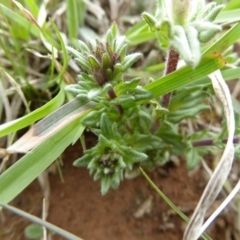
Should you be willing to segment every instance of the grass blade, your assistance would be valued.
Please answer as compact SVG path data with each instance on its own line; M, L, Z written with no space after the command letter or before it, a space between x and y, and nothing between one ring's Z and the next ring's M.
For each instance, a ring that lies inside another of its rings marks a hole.
M218 195L222 188L228 176L231 169L234 157L234 148L233 141L235 130L235 121L234 114L230 92L226 83L222 76L219 70L209 75L211 79L214 90L216 95L221 102L224 108L224 111L227 124L228 135L228 139L223 153L219 162L205 188L200 200L197 205L197 206L185 231L183 240L197 240L201 234L202 227L204 220L205 215L207 211L210 207Z
M84 128L80 123L82 116L76 119L63 128L59 131L23 157L17 162L5 171L0 177L0 201L3 203L8 203L13 199L22 191L42 172L52 163L56 160L59 155L71 144L77 133L81 134L83 132ZM83 131L79 131L80 128Z
M46 116L62 105L64 101L65 95L64 90L61 90L55 98L54 98L49 102L43 106L34 111L23 117L4 124L0 125L0 137L4 136L11 133L15 132L18 130L30 125L40 119Z
M24 28L28 31L30 31L31 34L36 37L39 38L40 34L39 33L39 29L29 21L27 20L23 17L17 13L8 8L2 4L0 4L1 12L10 19L14 21L16 23L20 25L20 26Z
M23 211L19 209L3 203L1 202L0 201L0 206L18 215L35 223L45 227L50 230L67 239L76 240L83 240L69 232L65 231L65 230L50 223L30 214Z
M67 19L68 33L70 40L73 40L78 38L78 34L79 28L83 26L84 22L85 14L86 10L85 3L83 0L75 1L77 0L68 0L67 3L67 10L66 15L67 13Z
M17 152L26 153L43 142L66 126L67 124L82 115L95 105L91 103L86 104L81 102L77 99L76 99L64 105L40 121L36 124L24 135L18 140L14 144L7 148L7 151L10 153Z
M222 11L217 17L214 22L219 23L223 23L223 24L236 22L240 20L240 9L238 8L239 9L235 9L227 11Z
M172 209L187 223L189 222L189 218L184 214L172 203L170 199L166 197L166 196L152 181L141 167L140 170L143 175L148 182L151 186L158 194ZM202 236L204 240L211 240L211 239L208 235L204 233Z
M197 68L193 70L193 69L187 66L178 70L159 79L145 86L145 89L149 90L154 96L154 97L158 97L162 95L175 90L200 79L217 70L218 69L222 68L225 64L225 60L223 59L221 55L215 52L211 54L206 57L204 57Z
M226 50L237 41L240 37L240 22L238 23L237 23L228 31L217 41L213 44L206 50L204 51L203 55L206 55L212 52L216 52L215 51L222 53Z

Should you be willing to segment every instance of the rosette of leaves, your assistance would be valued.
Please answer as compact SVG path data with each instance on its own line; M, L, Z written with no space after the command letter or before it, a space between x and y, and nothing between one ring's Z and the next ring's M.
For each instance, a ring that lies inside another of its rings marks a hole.
M225 5L219 5L215 2L205 4L205 0L185 0L181 1L169 0L157 0L157 7L154 15L144 12L143 17L146 22L149 26L151 31L155 32L160 46L162 48L168 48L172 45L187 64L194 68L198 65L201 55L200 43L207 43L217 32L221 31L221 26L214 24L213 21L224 6Z
M84 152L84 156L75 161L73 165L80 167L86 167L90 170L90 174L94 176L94 180L101 179L101 193L106 194L110 187L114 188L118 187L120 182L123 178L125 170L132 170L133 165L142 161L146 159L147 155L143 153L137 151L131 147L127 146L125 139L121 135L118 131L116 122L112 123L104 112L101 116L100 124L99 137L98 144L94 147Z
M76 61L80 66L82 71L78 77L79 79L78 84L73 84L66 87L66 90L72 93L81 100L93 101L99 103L103 103L107 106L136 100L148 98L152 96L149 92L138 86L140 79L135 79L124 81L123 74L141 57L140 53L127 54L127 45L124 37L118 36L118 29L116 24L114 23L107 33L105 39L101 42L96 39L96 46L88 45L79 40L78 43L78 50L68 46L67 49L74 57Z
M102 194L106 193L110 187L115 188L119 185L120 181L123 179L124 171L133 169L134 165L146 159L147 155L143 153L144 149L138 148L134 148L133 143L128 139L128 130L122 131L121 126L124 126L124 121L130 117L132 112L138 112L138 107L133 105L131 109L125 108L122 105L131 103L135 101L150 99L153 96L139 85L140 78L136 78L124 81L124 73L140 58L141 54L137 53L127 54L127 46L124 37L118 37L118 30L116 24L113 24L102 42L96 40L96 46L88 45L81 41L78 42L79 51L68 46L68 51L72 54L81 67L81 71L78 84L73 84L66 87L66 90L74 94L76 97L84 102L91 101L99 103L97 110L93 110L83 118L82 123L98 136L98 143L94 148L84 151L84 156L75 161L74 165L87 167L96 180L101 179L101 190ZM135 143L140 138L136 132L136 136Z

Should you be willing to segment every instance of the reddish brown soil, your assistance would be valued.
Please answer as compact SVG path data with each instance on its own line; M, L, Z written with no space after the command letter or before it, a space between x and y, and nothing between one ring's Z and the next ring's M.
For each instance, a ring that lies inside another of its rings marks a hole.
M74 146L67 149L63 156L64 164L62 168L62 172L64 179L64 184L61 181L58 174L54 175L50 175L51 189L51 200L48 221L64 229L69 231L86 240L152 240L157 239L178 240L182 239L184 225L182 220L176 215L171 212L170 209L148 184L145 179L141 176L133 180L124 180L118 190L110 190L105 196L101 196L99 182L94 182L86 169L78 168L72 166L73 161L81 155L81 148ZM188 215L190 215L203 190L204 183L201 175L201 171L196 172L193 177L189 177L183 160L179 167L169 164L148 174L151 178L160 189L179 207ZM42 205L42 192L36 179L27 189L14 200L11 204L30 213L40 217ZM25 228L30 222L11 213L4 211L4 215L5 221L0 221L0 240L21 240L26 239L23 233ZM134 214L142 203L151 196L153 197L153 203L151 213L145 215L139 219L135 219ZM217 240L222 238L222 231L218 226L214 226L209 233L212 238ZM53 240L60 240L64 238L57 235L53 235Z

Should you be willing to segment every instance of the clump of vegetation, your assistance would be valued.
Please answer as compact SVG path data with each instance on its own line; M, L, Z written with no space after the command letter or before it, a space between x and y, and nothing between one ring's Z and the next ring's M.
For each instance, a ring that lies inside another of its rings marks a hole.
M87 167L96 180L101 178L101 191L104 195L110 187L116 188L125 175L129 177L137 175L139 171L139 166L148 170L164 164L173 156L189 156L187 160L189 169L193 169L201 158L191 145L190 134L182 135L179 131L179 125L183 119L193 118L200 112L210 108L203 102L206 98L204 87L192 86L176 91L171 100L171 95L167 94L162 97L162 103L159 98L154 98L152 94L140 85L141 78L126 79L124 73L141 57L140 53L128 54L125 38L119 35L116 24L113 24L102 42L96 40L96 46L88 45L78 40L78 49L68 47L68 51L72 54L83 72L79 75L79 84L67 85L66 90L71 92L82 102L92 101L102 105L98 110L92 111L83 118L82 124L93 131L99 138L97 146L86 151L83 157L76 161L73 165ZM144 11L143 16L151 30L155 32L160 46L169 50L165 73L176 71L179 55L183 58L187 64L194 68L198 65L201 56L200 41L208 42L221 28L212 22L224 5L209 4L206 8L202 3L186 7L187 2L173 2L171 7L166 1L158 1L155 16ZM194 162L191 155L195 151L196 156Z
M9 137L8 145L0 152L4 159L0 167L0 172L4 169L9 155L20 152L27 154L0 175L0 204L7 208L5 204L9 202L43 171L72 143L76 142L87 128L99 138L96 146L84 151L84 155L74 162L74 166L87 167L94 180L101 180L101 193L106 194L110 188L117 188L124 177L131 178L141 173L145 174L143 170L152 170L170 161L173 156L184 157L189 170L194 169L206 153L211 152L215 145L224 148L224 153L207 186L192 217L184 236L185 240L196 239L203 233L209 223L203 224L204 215L220 191L230 171L234 155L233 142L239 139L233 135L239 133L239 104L232 105L230 94L224 81L239 77L238 61L229 48L240 36L240 27L239 23L226 30L224 35L220 33L222 28L218 23L235 22L237 16L231 17L231 10L223 9L224 5L213 2L206 4L204 0L192 1L188 0L180 1L157 0L156 9L153 14L145 11L142 15L143 19L121 35L116 23L112 23L105 37L87 43L81 40L77 41L78 27L83 25L83 18L85 11L85 1L68 1L67 9L69 42L62 38L63 34L52 21L46 22L46 7L44 3L41 9L30 1L28 3L29 11L18 2L13 1L25 15L25 17L12 10L9 4L0 4L1 14L7 21L4 31L9 27L12 37L11 41L4 35L1 42L8 63L1 70L3 74L14 86L25 86L26 94L16 88L29 113L19 119L10 121L8 96L15 97L5 79L0 86L2 97L1 105L5 106L7 123L0 125L0 136L8 136L42 118L31 130L12 145ZM161 50L165 51L167 55L165 64L143 67L140 74L133 70L139 60L144 58L142 53L128 51L128 45L136 45L155 38ZM216 103L216 95L222 103L226 119L222 131L212 132L203 127L199 127L198 122L205 112L210 110L209 101ZM36 43L28 43L24 50L24 55L31 57L38 56L38 61L32 63L34 69L43 58L43 65L37 73L24 67L27 61L25 57L16 62L11 51L14 51L19 58L21 51L19 41L26 41L33 36L43 42L40 48ZM35 95L38 100L34 112L29 109L25 95L30 99ZM36 89L43 91L45 96L50 96L50 101L38 108L41 97ZM68 64L79 71L76 82L66 69ZM40 81L21 81L29 75L40 76ZM143 79L139 76L143 72L149 77ZM82 15L78 16L76 9L82 9ZM67 52L73 57L78 66L74 64ZM22 34L15 29L21 25ZM45 17L36 21L38 14ZM150 68L158 70L157 74L152 72ZM19 76L17 81L10 75ZM226 66L226 59L232 64ZM65 99L69 101L62 106ZM75 17L75 21L71 21L71 17ZM218 39L212 40L218 34ZM182 67L176 67L182 62ZM210 239L205 234L204 239ZM45 70L46 74L39 73ZM25 18L31 19L29 23Z

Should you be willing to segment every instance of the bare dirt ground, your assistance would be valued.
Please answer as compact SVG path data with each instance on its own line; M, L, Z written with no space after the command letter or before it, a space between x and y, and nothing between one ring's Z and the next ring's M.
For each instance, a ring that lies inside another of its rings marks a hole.
M58 174L50 174L51 194L50 205L48 221L87 240L146 240L159 239L178 240L182 239L183 231L186 226L180 218L174 213L170 209L166 204L149 185L142 175L132 180L127 180L123 181L118 190L110 190L105 196L101 196L99 182L94 182L86 169L78 168L72 166L73 161L81 155L81 147L76 145L67 149L63 156L64 165L62 171L64 181L62 183ZM189 216L192 212L204 188L206 181L203 175L203 171L200 167L191 177L187 172L185 163L182 159L177 167L172 162L148 174L155 183L183 212ZM37 179L17 197L11 204L34 215L41 217L43 195ZM11 213L4 210L1 218L0 227L0 240L24 240L24 229L30 222ZM216 224L214 224L208 232L213 240L225 239L225 221L223 217L219 217ZM141 209L142 203L150 202L148 209L151 213L145 213L142 217L136 218L134 215ZM53 235L52 240L60 240L64 238L57 235Z

